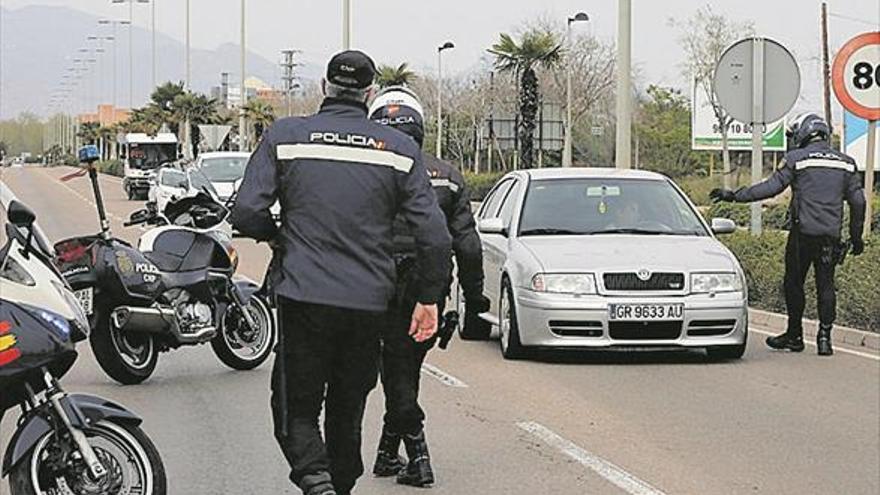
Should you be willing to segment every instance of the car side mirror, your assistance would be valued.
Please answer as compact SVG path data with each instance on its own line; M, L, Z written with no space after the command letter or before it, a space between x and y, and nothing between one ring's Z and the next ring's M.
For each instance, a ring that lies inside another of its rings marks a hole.
M26 228L30 228L36 219L36 215L32 210L22 203L16 200L12 200L9 204L7 215L9 222L17 227Z
M736 232L736 225L734 221L726 218L713 218L711 222L711 227L712 231L716 234L730 234Z
M478 227L479 231L484 234L496 234L504 236L507 236L507 230L502 219L497 217L495 218L488 218L480 221Z

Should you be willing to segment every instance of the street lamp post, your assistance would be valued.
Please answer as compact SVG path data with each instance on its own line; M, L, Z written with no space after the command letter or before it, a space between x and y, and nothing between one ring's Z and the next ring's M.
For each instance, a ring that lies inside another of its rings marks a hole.
M438 47L438 71L437 94L437 130L436 153L437 158L442 158L442 53L444 50L451 49L455 46L451 41L447 41L442 45Z
M112 93L114 110L114 115L118 106L117 88L118 68L117 62L118 56L117 42L118 38L118 33L117 26L120 25L130 24L129 21L121 20L111 20L103 19L98 21L98 24L103 25L113 25L113 69L112 67L113 74L112 79L113 89Z
M241 32L240 75L240 98L239 121L239 151L247 151L247 140L248 134L245 113L245 107L247 100L247 94L245 86L246 74L246 0L241 0L241 24L240 28Z
M134 86L133 81L134 77L133 36L133 9L134 3L149 3L150 0L112 0L112 4L117 4L128 3L129 7L129 18L128 16L129 35L129 110L133 109L134 93ZM153 56L155 59L155 52Z
M572 45L571 38L571 25L575 22L585 22L590 20L589 16L583 12L578 12L576 15L567 19L566 43L568 48L566 54L566 123L564 139L563 162L563 167L571 167L573 159L572 152L573 141L572 130L573 126L572 119L572 82L571 49Z
M190 22L190 0L186 0L185 7L185 82L185 89L189 90L191 85L191 45Z
M343 25L342 29L343 33L343 50L351 50L351 0L343 0L343 17L342 15Z
M617 117L616 132L616 153L615 164L617 168L627 169L631 168L631 136L632 114L631 61L631 22L632 0L618 0L618 65L616 113Z

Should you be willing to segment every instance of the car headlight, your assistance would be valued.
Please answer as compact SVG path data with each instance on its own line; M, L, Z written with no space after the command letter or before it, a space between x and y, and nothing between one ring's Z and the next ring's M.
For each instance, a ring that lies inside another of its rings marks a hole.
M691 276L691 293L709 293L738 292L743 290L743 284L739 275L735 273L693 273Z
M585 294L597 294L595 278L593 274L586 273L582 274L551 274L539 273L532 278L531 285L531 289L538 292L585 295Z

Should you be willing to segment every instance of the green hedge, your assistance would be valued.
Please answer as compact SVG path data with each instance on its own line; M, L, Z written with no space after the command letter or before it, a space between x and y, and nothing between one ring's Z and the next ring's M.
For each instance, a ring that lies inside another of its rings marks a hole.
M504 175L504 172L498 172L494 173L482 173L480 174L466 173L464 175L465 182L470 192L470 197L471 201L482 201L486 195L500 178Z
M748 281L750 306L785 314L785 305L782 285L784 270L784 253L787 233L768 231L762 236L754 237L745 232L719 237L737 256L742 264ZM858 257L848 256L844 265L838 267L836 282L838 293L838 324L880 332L880 299L877 295L880 279L880 235L874 235L868 240L865 253ZM815 288L813 274L809 274L806 285L807 301L806 318L817 319Z
M109 160L98 162L96 166L99 172L106 174L115 176L120 177L124 176L124 169L123 164L121 160Z
M750 224L751 213L749 204L735 203L715 203L708 210L708 216L711 218L718 217L732 219L739 227L748 227ZM763 209L763 226L768 229L775 230L783 230L787 228L787 223L788 205L781 203L765 205Z

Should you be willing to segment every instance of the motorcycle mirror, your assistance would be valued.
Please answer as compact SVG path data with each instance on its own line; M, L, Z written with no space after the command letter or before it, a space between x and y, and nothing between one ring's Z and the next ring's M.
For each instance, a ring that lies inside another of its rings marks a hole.
M7 215L9 222L18 227L25 227L30 228L36 219L36 215L32 210L22 203L16 200L12 200L9 205Z

